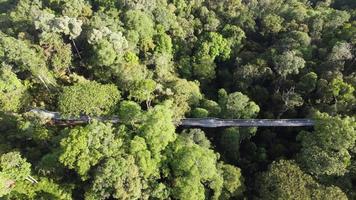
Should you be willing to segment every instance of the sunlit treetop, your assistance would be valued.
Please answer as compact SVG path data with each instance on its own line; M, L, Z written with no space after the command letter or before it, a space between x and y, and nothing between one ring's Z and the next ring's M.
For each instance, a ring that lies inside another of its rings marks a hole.
M101 84L94 81L78 83L74 84L76 85L64 87L63 91L59 97L59 109L63 115L68 116L74 116L85 115L94 116L107 115L114 112L117 107L117 104L120 98L120 92L115 85L111 84Z
M22 108L22 107L26 102L27 97L28 99L27 87L22 81L18 79L15 73L13 73L10 66L3 63L0 69L0 110L3 111L9 112L10 111L17 111Z
M302 131L299 136L298 136L302 143L302 148L300 154L300 162L310 173L318 175L331 175L342 176L347 172L351 162L351 157L352 149L354 148L356 139L356 123L354 117L348 117L342 118L338 116L334 117L324 113L316 113L317 122L315 126L315 131L311 132L313 133Z
M44 55L38 45L31 45L28 41L20 40L0 32L0 57L2 61L13 65L13 69L17 72L28 72L41 83L47 86L56 85L56 81L53 76L53 73L48 69Z
M39 12L36 16L34 21L35 25L35 28L40 30L44 32L49 32L62 33L68 36L72 39L74 39L79 36L82 30L81 28L82 24L82 21L75 18L71 18L67 16L59 17L57 17L53 14L52 14L45 12Z
M301 199L327 199L331 198L342 199L348 199L345 193L339 188L335 186L326 186L318 184L311 176L303 172L298 166L295 162L286 160L279 160L281 161L276 161L271 164L266 172L262 173L258 179L257 185L258 191L258 199Z
M97 165L100 161L106 157L109 157L115 154L119 154L119 147L122 145L120 140L116 137L113 129L110 124L106 124L95 121L90 124L84 127L78 127L70 130L67 138L65 138L60 142L62 150L62 152L59 158L60 162L71 169L74 169L82 178L84 180L88 178L88 172L92 166Z

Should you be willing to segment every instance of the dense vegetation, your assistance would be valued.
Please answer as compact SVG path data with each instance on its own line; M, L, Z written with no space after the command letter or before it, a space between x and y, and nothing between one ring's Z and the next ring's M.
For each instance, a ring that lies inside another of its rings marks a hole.
M356 1L352 0L117 0L0 0L0 199L80 199L93 200L116 199L180 199L184 200L271 199L321 199L356 199L356 91ZM185 117L256 118L315 118L315 128L262 128L190 129L176 126L175 122ZM78 117L82 115L101 117L116 115L123 121L118 125L91 120L90 124L64 127L54 125L29 113L31 107L61 112L65 117Z

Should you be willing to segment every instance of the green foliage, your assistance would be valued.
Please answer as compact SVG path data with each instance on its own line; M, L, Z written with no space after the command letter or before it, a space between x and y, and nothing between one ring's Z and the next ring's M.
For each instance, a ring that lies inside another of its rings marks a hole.
M141 114L137 112L131 121L140 120L140 123L130 128L123 126L119 127L117 135L122 139L122 147L113 151L119 154L112 155L101 164L95 172L94 180L86 194L86 199L104 199L112 195L116 198L121 199L138 199L144 196L148 197L158 195L164 195L166 186L159 183L160 173L162 169L162 162L165 157L164 153L170 143L174 141L176 137L175 128L172 121L172 112L169 108L169 104L158 105ZM123 102L121 106L126 109L137 110L138 105L131 102Z
M225 129L220 139L220 144L221 146L225 146L224 150L222 153L226 158L228 160L236 162L240 157L240 152L239 154L240 147L239 143L240 144L242 140L241 135L238 128L229 128Z
M191 144L197 144L202 147L205 148L211 148L211 142L206 137L204 131L203 131L200 129L187 129L189 130L185 130L180 134L182 135L185 140L186 138L186 143Z
M19 180L23 180L28 176L30 175L31 169L30 170L31 165L23 158L19 152L10 152L5 154L1 155L0 166L1 164L1 174L16 181Z
M294 108L299 107L303 105L303 100L302 96L298 93L294 91L294 88L292 88L288 90L282 92L282 94L277 94L276 97L281 99L283 103L283 109L284 111L296 109Z
M73 17L86 16L90 15L92 11L90 6L89 3L83 0L71 0L73 1L63 0L58 1L56 0L46 0L44 1L57 11L65 16Z
M225 158L228 161L237 163L239 161L240 157L240 144L245 140L249 139L256 133L257 129L257 128L253 127L249 128L241 127L230 127L232 128L228 128L223 131L221 136L219 139L219 144L222 148L223 146L223 151L221 153Z
M171 164L173 172L175 179L174 181L176 184L172 192L174 198L181 199L204 199L206 198L204 190L204 183L207 184L208 188L212 189L213 193L210 198L212 199L216 199L220 196L223 184L223 178L219 176L216 161L217 163L217 155L213 151L195 144L188 145L184 145L184 141L183 138L178 137L174 147Z
M236 92L229 94L228 95L224 89L220 89L219 92L219 101L221 106L225 106L222 112L223 117L228 118L252 118L256 116L260 110L259 106L252 101L245 95L240 92Z
M108 66L112 65L114 62L116 58L116 53L110 42L106 40L100 40L93 48L94 53L95 51L95 59L98 63L99 65Z
M4 199L9 199L7 200L16 199L27 199L31 200L40 199L49 199L72 200L71 192L69 187L67 185L63 185L61 186L49 179L45 178L41 178L38 182L34 184L27 182L20 182L16 183L15 188L14 186L13 192L5 196Z
M225 169L218 161L218 156L211 148L211 143L206 137L203 131L196 129L192 129L188 131L183 131L182 135L176 135L172 121L172 112L169 108L169 102L162 105L157 105L146 112L137 115L142 115L141 122L131 126L120 126L118 129L118 136L123 139L123 145L120 149L121 153L111 157L102 162L95 171L94 180L85 195L87 199L104 199L112 196L119 199L138 199L143 197L148 198L166 199L170 197L182 199L190 199L193 191L193 197L202 199L206 198L219 199L224 187L224 195L229 196L239 196L243 190L241 175L238 168L230 166ZM131 102L123 102L121 106L128 107L137 107ZM212 189L214 192L210 194L203 192ZM230 180L233 178L237 178L237 180ZM162 182L162 177L166 180Z
M141 109L140 105L132 101L122 101L120 104L119 110L118 113L119 119L123 121L125 123L133 123L141 117Z
M304 68L305 66L305 62L303 58L299 57L295 51L285 51L287 52L283 52L282 54L275 57L274 58L274 63L277 73L283 77L285 77L290 74L298 74L300 69Z
M268 14L267 16L262 19L262 26L264 30L264 32L269 33L276 33L280 32L283 28L283 24L282 24L284 20L279 16L275 14L271 13L273 14Z
M183 117L186 112L190 111L190 105L197 105L202 98L202 95L200 91L199 84L198 82L188 81L184 79L178 79L172 83L173 96L173 100L174 118L179 118Z
M140 135L145 139L149 149L153 154L158 153L166 148L169 143L174 141L176 137L175 132L175 128L172 122L173 112L169 108L169 103L171 102L167 102L163 105L158 105L153 108L148 110L148 111L144 116L144 122L139 128Z
M88 37L88 42L92 45L94 55L92 59L94 64L101 66L109 66L116 63L120 60L122 60L125 52L128 48L128 42L121 32L114 32L110 30L110 29L106 27L102 27L101 30L93 29L90 33Z
M104 85L91 80L90 82L76 83L75 85L71 86L64 87L63 91L59 97L59 109L64 115L69 116L78 116L82 114L86 115L95 116L106 115L112 113L116 107L118 102L120 98L120 93L115 85L109 84Z
M154 32L155 34L154 28L154 24L151 17L146 13L139 10L130 10L125 13L125 24L128 30L130 35L137 34L138 34L139 38L139 45L142 50L147 50L151 48L153 48L153 43L152 39ZM129 40L130 42L134 42L135 41ZM127 38L131 39L130 37Z
M239 26L228 24L226 24L223 29L222 31L224 36L225 36L231 45L231 49L232 53L236 54L241 48L243 45L243 39L247 38L246 37L246 35L243 29L242 30Z
M217 58L224 60L228 59L230 55L231 51L230 44L228 40L218 33L212 32L204 37L201 41L199 41L196 53L194 57L193 70L194 75L199 79L203 80L206 79L211 79L215 77L215 66L213 62Z
M333 186L324 186L319 184L309 175L304 173L298 166L295 162L286 160L281 160L271 164L266 172L262 173L258 180L257 184L258 192L258 199L325 199L348 199L346 195L342 191L340 188Z
M41 82L47 85L55 85L56 83L51 72L47 68L45 59L41 51L38 50L38 46L34 45L34 46L29 45L26 41L16 39L5 34L0 31L0 58L3 62L15 65L14 66L14 70L24 72L29 72Z
M306 51L306 49L311 42L311 39L307 33L300 31L293 31L284 35L284 38L279 42L284 43L281 45L286 45L288 48L297 49L305 53ZM306 55L305 57L307 57Z
M67 16L59 17L57 17L53 14L45 12L40 12L35 14L34 24L36 29L38 29L46 33L62 33L69 36L72 40L79 36L82 30L81 28L82 24L82 21L75 18L71 18Z
M226 164L222 164L219 170L223 171L222 172L224 181L223 186L222 194L220 198L218 199L229 199L233 197L237 197L241 196L243 191L244 191L243 178L241 174L241 170L231 165Z
M127 91L134 90L135 86L141 82L148 78L150 78L151 74L144 65L139 64L136 60L137 58L136 56L132 56L132 54L126 54L125 59L127 59L127 61L122 63L111 66L113 72L112 72L115 77L117 77L117 84L122 91Z
M35 185L36 195L34 198L35 199L43 198L52 199L68 200L72 200L73 199L71 193L69 189L65 188L62 187L51 180L44 178L43 178Z
M315 131L311 132L300 132L299 139L302 143L302 148L300 154L300 161L307 171L313 174L320 175L330 175L341 176L346 173L351 162L350 150L354 147L356 139L356 132L355 128L356 126L355 119L350 117L343 118L330 116L325 113L317 113L316 116L317 122L315 126Z
M39 175L48 176L54 177L54 179L61 179L62 177L65 173L65 167L60 163L59 159L61 152L59 148L57 149L53 150L55 151L44 155L39 162L36 168L36 170Z
M53 130L45 128L45 120L42 119L32 114L23 114L23 119L19 118L17 121L17 128L20 132L22 136L22 137L30 139L40 144L41 143L49 141L52 136L53 138Z
M150 79L145 79L134 84L133 88L130 92L129 98L132 99L134 99L139 102L144 102L142 101L150 102L154 97L153 93L156 88L156 82Z
M305 93L309 93L313 91L316 87L317 82L317 78L318 78L316 73L312 72L311 72L301 77L301 78L297 85L297 88L301 91Z
M91 167L94 166L104 158L110 156L120 153L118 151L121 145L121 141L116 138L113 132L114 131L110 124L106 124L95 121L84 127L78 127L70 130L67 138L62 139L60 143L62 150L61 156L59 158L60 162L66 166L71 169L75 169L80 176L84 179L88 178L87 174Z
M142 185L140 181L139 172L139 168L135 164L134 158L131 155L126 158L111 158L106 161L103 166L99 168L95 175L95 180L94 178L93 184L89 191L85 195L85 200L106 199L110 197L112 193L116 199L139 199L141 195Z
M208 111L209 116L216 116L220 114L221 110L221 108L217 102L211 100L207 100L205 99L201 102L201 106L204 107L202 108Z
M213 61L216 57L219 57L224 60L229 58L230 50L228 41L221 35L217 33L212 32L212 33L207 34L203 40L199 44L197 53L196 58L198 59L206 57L210 57Z
M197 118L204 118L208 117L209 113L206 109L202 108L196 108L192 110L191 113L192 117Z
M258 199L347 199L355 199L355 103L356 75L355 71L356 13L352 0L273 0L169 0L34 0L0 0L0 153L19 152L31 163L32 175L15 181L17 176L0 176L2 199L229 199L253 198L258 194ZM179 120L188 117L204 118L271 119L303 119L318 111L314 131L306 127L292 128L278 128L232 127L200 130L179 126ZM49 110L56 116L61 116L62 120L41 119L27 111L33 108ZM117 124L96 121L112 117ZM287 161L275 162L286 158L296 160L298 164ZM72 118L90 122L80 125ZM273 163L268 171L264 173L269 163Z
M265 60L261 59L259 59L255 61L255 62L244 65L238 68L234 71L233 78L234 82L236 82L238 88L244 91L247 91L247 88L252 86L254 83L259 82L263 82L267 79L268 80L270 79L272 74L273 74L272 70L268 65Z
M336 98L338 101L347 102L355 102L356 100L354 93L355 90L353 86L342 81L344 80L341 79L333 79L331 83L331 87L332 93Z
M157 176L158 174L158 164L159 158L157 158L158 152L156 153L152 151L149 150L147 145L146 142L147 139L144 138L139 136L135 136L130 142L130 154L134 155L137 164L140 169L140 171L142 174L142 176L146 178L152 176Z
M22 83L22 81L17 78L16 74L13 73L10 67L3 64L0 69L0 110L3 111L7 112L14 111L18 111L24 105L25 105L28 95L27 90L27 86Z
M0 162L0 170L1 168L0 175L0 197L1 197L11 192L11 190L16 182L19 181L19 182L24 181L30 175L31 171L31 164L26 161L26 159L22 158L21 154L18 152L8 152L10 153L3 154L1 155Z
M44 50L45 54L47 58L50 62L51 68L56 74L60 76L63 75L70 66L72 62L72 52L71 45L64 42L59 34L53 33L43 33L40 37L40 45L45 47Z
M156 47L155 48L155 52L160 53L172 54L173 46L171 37L162 31L163 32L160 32L156 35L155 40Z

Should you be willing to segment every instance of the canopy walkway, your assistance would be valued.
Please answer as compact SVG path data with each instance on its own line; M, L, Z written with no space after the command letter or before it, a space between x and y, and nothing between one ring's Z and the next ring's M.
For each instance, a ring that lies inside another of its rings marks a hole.
M185 118L175 124L180 126L195 127L218 128L216 127L293 127L310 126L314 126L314 120L310 119L230 119L208 118ZM120 123L120 119L117 117L103 118L105 117L95 117L83 116L76 118L62 118L59 112L54 112L45 110L37 109L33 109L28 111L45 120L46 120L55 125L61 125L65 126L70 125L84 124L88 123L92 120L96 120L101 121L115 123Z
M208 118L186 118L181 121L181 125L184 126L209 127L207 128L226 127L291 127L310 126L314 126L314 120L308 119L230 119Z

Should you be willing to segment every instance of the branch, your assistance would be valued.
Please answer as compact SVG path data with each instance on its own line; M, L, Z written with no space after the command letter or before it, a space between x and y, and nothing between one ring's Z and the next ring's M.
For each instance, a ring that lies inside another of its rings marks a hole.
M26 176L26 180L32 183L33 184L35 184L39 182L31 176L29 174L27 178Z

